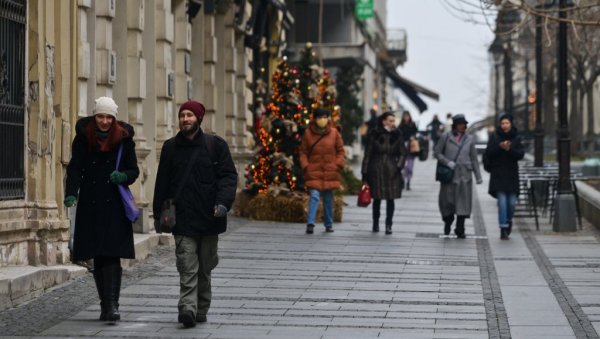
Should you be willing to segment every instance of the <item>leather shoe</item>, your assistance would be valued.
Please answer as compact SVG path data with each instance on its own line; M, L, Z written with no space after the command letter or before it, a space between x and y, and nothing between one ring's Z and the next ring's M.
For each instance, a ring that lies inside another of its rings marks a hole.
M306 228L306 234L313 234L314 232L314 225L310 224L308 224Z
M199 323L206 323L207 321L207 316L205 315L197 314L196 317L196 322Z

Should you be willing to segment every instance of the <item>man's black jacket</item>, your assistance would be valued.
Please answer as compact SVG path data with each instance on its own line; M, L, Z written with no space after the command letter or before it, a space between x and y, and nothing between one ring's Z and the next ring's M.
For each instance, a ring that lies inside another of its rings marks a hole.
M176 225L173 231L173 235L181 235L192 236L221 234L226 231L226 217L214 218L214 208L218 203L230 210L235 198L237 186L237 173L226 141L217 136L213 136L213 152L209 154L201 128L192 140L189 140L180 132L174 137L166 141L162 148L155 186L153 205L154 219L159 218L163 202L174 197L180 184L184 186L175 202L176 210ZM198 150L195 160L187 179L182 183L184 174L193 153Z

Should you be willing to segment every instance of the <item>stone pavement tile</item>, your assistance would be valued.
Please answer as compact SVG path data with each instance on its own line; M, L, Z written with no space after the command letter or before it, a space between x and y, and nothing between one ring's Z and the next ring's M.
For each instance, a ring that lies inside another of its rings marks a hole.
M595 329L599 334L600 332L600 322L592 322L592 324Z
M437 312L442 313L449 313L453 312L460 313L466 313L485 314L485 308L482 302L478 304L468 305L442 305L436 306Z
M341 311L339 310L335 311L325 310L303 309L299 310L295 309L286 310L284 316L310 316L317 317L321 316L326 317L354 317L358 316L368 318L385 318L387 311L375 311L355 310Z
M487 329L487 320L476 320L454 319L437 319L435 322L435 328L458 329L485 330Z
M321 339L328 327L324 326L286 326L284 327L276 327L271 329L266 337L267 338L290 338L299 339L303 338L310 339ZM239 339L244 337L240 337Z
M375 329L353 328L348 328L328 327L326 331L323 334L323 339L337 339L360 338L377 338L379 335L380 329Z
M410 328L405 329L401 328L395 328L393 329L380 329L378 338L392 339L407 338L412 338L419 339L432 338L434 334L434 329Z
M485 313L458 313L454 312L450 313L438 313L422 312L418 313L414 312L387 312L386 318L413 318L436 319L452 319L475 320L485 320L486 318Z
M460 339L485 339L489 338L487 330L468 330L462 329L458 330L436 329L433 334L432 339L455 339L453 338Z
M503 261L495 260L494 263L498 276L499 283L503 286L537 286L547 288L547 283L537 266L536 262L510 261Z
M332 316L327 317L283 317L278 320L276 325L285 327L290 326L318 326L318 327L331 325Z
M550 338L575 338L574 332L570 326L510 326L511 336L515 339L528 339L534 336Z
M177 298L160 298L138 297L133 298L122 295L119 300L120 305L146 305L159 306L172 307L176 307L178 302Z

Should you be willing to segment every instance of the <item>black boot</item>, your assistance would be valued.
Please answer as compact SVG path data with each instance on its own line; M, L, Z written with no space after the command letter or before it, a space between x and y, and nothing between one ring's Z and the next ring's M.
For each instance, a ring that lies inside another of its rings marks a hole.
M120 314L118 309L122 274L122 268L116 265L113 265L104 267L104 280L105 290L106 312L106 320L112 322L120 320Z
M388 225L386 225L386 227L385 234L388 235L392 234L392 225L390 224Z
M444 235L449 235L451 230L452 223L454 222L454 215L450 215L442 218L444 222Z
M407 181L406 186L407 191L410 191L411 190L410 185L410 181Z
M101 312L100 315L99 320L103 321L107 321L106 314L106 306L104 286L102 267L96 267L95 265L94 269L93 274L100 301Z
M506 231L508 237L511 234L512 230L513 223L512 221L508 221L508 227Z
M465 226L465 221L466 217L464 216L457 216L457 218L456 227L454 231L458 239L466 239L465 230L464 224Z
M373 220L372 232L379 232L379 221L377 220Z
M504 227L501 227L500 230L500 239L503 240L508 240L509 238L508 228Z

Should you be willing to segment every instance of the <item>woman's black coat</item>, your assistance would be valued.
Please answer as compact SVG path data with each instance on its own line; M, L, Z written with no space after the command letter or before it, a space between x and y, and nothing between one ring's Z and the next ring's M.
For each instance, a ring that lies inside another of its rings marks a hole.
M363 181L367 181L370 187L373 198L387 200L401 198L404 182L401 172L406 159L406 150L402 133L399 129L388 131L379 125L373 132L369 134L369 139L363 160L362 171Z
M162 205L164 201L175 196L178 186L183 185L180 195L175 201L176 211L176 225L173 231L173 235L198 236L219 234L226 231L227 217L214 217L214 208L218 203L224 206L229 210L232 206L235 199L237 187L237 171L227 144L225 140L217 136L207 136L213 138L213 154L209 153L202 130L199 130L193 140L189 140L180 132L174 137L166 141L162 148L154 192L153 209L155 220L160 214ZM198 154L190 171L189 177L183 182L186 169L195 152Z
M76 134L72 146L72 157L67 167L66 189L65 196L71 195L77 197L77 207L74 237L74 261L86 260L100 256L111 256L123 258L135 258L132 224L127 218L117 185L110 182L110 175L116 168L118 147L107 152L101 152L95 147L93 151L89 151L86 127L89 122L94 123L93 117L87 117L79 120L76 124ZM123 122L119 122L130 135L122 140L123 149L119 170L127 175L127 181L124 185L130 185L135 182L139 174L133 138L134 132L133 127Z
M518 161L523 159L525 151L521 139L517 134L517 130L513 127L509 133L504 133L498 126L496 132L491 134L484 155L489 163L490 180L488 193L494 197L498 191L519 194L519 176ZM506 140L510 140L512 144L510 149L506 151L500 148L500 143Z

